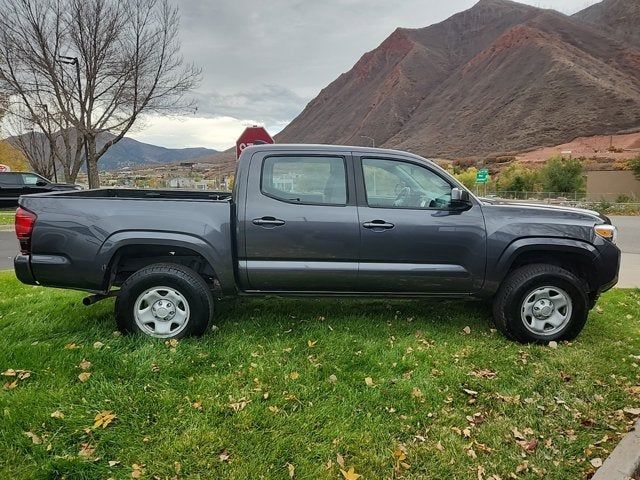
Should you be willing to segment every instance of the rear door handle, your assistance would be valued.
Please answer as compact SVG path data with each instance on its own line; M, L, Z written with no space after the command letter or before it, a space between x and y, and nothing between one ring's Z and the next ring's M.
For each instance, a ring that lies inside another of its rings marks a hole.
M374 220L372 221L363 223L363 227L369 229L389 229L394 228L394 224L392 223L387 222L383 220Z
M251 222L255 225L264 226L280 226L285 225L285 221L270 216L266 216L261 218L255 219Z

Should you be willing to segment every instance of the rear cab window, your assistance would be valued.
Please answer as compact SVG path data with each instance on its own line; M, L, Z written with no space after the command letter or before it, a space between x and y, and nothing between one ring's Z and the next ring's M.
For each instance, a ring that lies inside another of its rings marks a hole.
M264 159L261 178L261 190L263 194L275 199L290 203L313 205L322 205L343 206L347 204L347 187L345 158L337 156L272 156Z

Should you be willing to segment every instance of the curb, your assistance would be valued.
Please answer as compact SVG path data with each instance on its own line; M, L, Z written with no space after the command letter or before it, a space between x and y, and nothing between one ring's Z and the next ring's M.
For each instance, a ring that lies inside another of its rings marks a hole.
M8 225L6 226L0 226L0 232L5 232L14 231L14 226L12 225Z
M634 477L640 467L640 420L638 420L633 428L629 433L625 435L621 441L591 479L592 480L628 480Z

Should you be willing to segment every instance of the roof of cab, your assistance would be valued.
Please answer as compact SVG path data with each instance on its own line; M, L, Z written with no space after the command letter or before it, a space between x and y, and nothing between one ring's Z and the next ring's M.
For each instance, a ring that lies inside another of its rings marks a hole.
M261 144L248 147L242 151L249 153L257 151L273 150L282 151L299 151L304 150L330 152L343 152L347 151L361 153L376 155L381 155L390 154L423 161L431 162L433 161L409 152L398 150L358 146L318 144Z

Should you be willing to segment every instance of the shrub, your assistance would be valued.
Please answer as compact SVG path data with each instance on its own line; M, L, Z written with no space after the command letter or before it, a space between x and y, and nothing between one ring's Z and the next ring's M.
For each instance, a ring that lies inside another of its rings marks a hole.
M573 193L585 191L585 179L583 165L581 161L576 159L567 159L557 156L548 160L546 164L540 171L540 178L545 191L561 193Z
M633 172L636 178L636 179L640 181L640 156L638 156L628 162L629 169Z
M497 178L497 188L499 191L520 192L532 192L538 190L540 181L538 172L534 170L527 168L522 165L517 163L513 163L502 171Z

